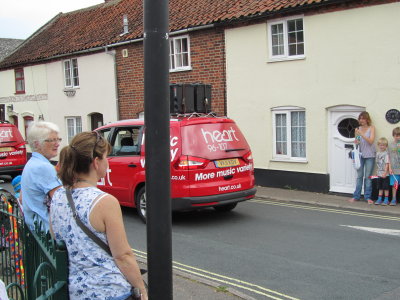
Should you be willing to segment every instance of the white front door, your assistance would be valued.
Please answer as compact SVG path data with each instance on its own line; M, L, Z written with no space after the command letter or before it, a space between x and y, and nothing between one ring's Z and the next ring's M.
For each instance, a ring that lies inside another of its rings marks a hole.
M329 125L330 131L330 160L329 164L330 168L330 191L333 192L348 193L352 194L354 192L356 183L356 171L352 165L352 161L349 157L349 153L354 147L354 130L358 125L358 116L362 109L357 107L345 106L347 107L336 108L330 111Z

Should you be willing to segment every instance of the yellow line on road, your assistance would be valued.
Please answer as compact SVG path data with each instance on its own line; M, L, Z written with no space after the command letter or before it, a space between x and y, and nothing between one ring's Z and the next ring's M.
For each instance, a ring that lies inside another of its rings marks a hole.
M348 215L360 216L370 218L386 220L395 221L400 221L400 217L390 216L379 215L370 213L365 213L345 210L343 209L334 209L321 207L317 207L305 205L294 204L281 201L277 200L276 201L263 199L253 199L246 202L251 202L278 206L282 206L302 209L333 213ZM312 205L319 205L317 204L309 204Z
M241 288L266 297L277 300L282 300L286 298L280 298L260 291L253 289L255 288L251 288L238 284L236 284L226 280L224 280L207 275L192 271L187 269L174 266L174 268L191 274L205 278L209 280L215 281L229 285L237 288ZM285 299L295 299L290 297ZM280 294L277 292L271 291L274 293ZM284 295L281 296L285 297Z
M244 289L259 295L265 296L271 299L282 300L288 299L295 300L300 300L298 299L273 290L265 288L261 286L250 283L234 278L229 277L198 268L187 265L174 261L173 262L173 268L181 271L205 278L209 280L227 284L234 287ZM137 256L146 259L147 257L147 253L142 251L133 249L133 250Z

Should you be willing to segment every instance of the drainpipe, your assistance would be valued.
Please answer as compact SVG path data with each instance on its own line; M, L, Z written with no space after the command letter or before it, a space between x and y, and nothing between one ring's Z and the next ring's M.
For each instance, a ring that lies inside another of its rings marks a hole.
M114 71L114 75L115 85L114 84L115 90L115 96L116 100L115 102L116 108L117 120L120 120L119 101L118 83L117 76L117 70L116 55L116 51L114 50L110 51L107 46L106 48L105 46L105 53L106 53L112 56L113 60Z
M213 28L216 26L213 24L207 24L209 25L205 25L194 27L184 29L172 32L169 33L169 36L179 35L185 33L193 32L194 31L203 30Z

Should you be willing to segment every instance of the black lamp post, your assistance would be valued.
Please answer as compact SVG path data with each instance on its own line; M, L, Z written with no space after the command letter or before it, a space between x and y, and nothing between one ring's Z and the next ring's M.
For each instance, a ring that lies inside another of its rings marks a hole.
M169 96L169 77L168 12L168 0L144 0L144 79L146 154L146 201L148 268L149 300L166 300L173 299L172 278L171 206L170 191L170 177Z

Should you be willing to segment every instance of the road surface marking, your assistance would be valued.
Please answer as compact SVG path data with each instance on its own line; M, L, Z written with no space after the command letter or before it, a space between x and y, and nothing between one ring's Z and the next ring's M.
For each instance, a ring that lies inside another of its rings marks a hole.
M375 233L388 235L395 236L399 236L400 238L400 230L392 229L378 228L368 227L358 226L344 225L340 225L340 226L352 228L359 230L361 230Z
M342 209L334 209L322 207L318 207L318 205L318 204L303 205L295 204L277 200L276 201L261 199L252 199L245 202L250 202L266 204L296 208L300 208L301 209L318 211L348 215L360 216L370 218L387 220L396 221L400 221L400 217L392 216L379 215L370 213L365 213L354 211L349 211ZM310 205L317 205L316 207Z
M226 284L234 287L243 289L254 293L260 295L265 296L271 299L282 300L290 299L291 300L298 300L300 299L269 289L265 288L261 286L240 280L215 273L202 269L183 264L175 261L173 261L173 268L177 270L198 276L209 280L218 282ZM147 259L147 253L136 249L132 249L135 253L135 255L144 259Z

